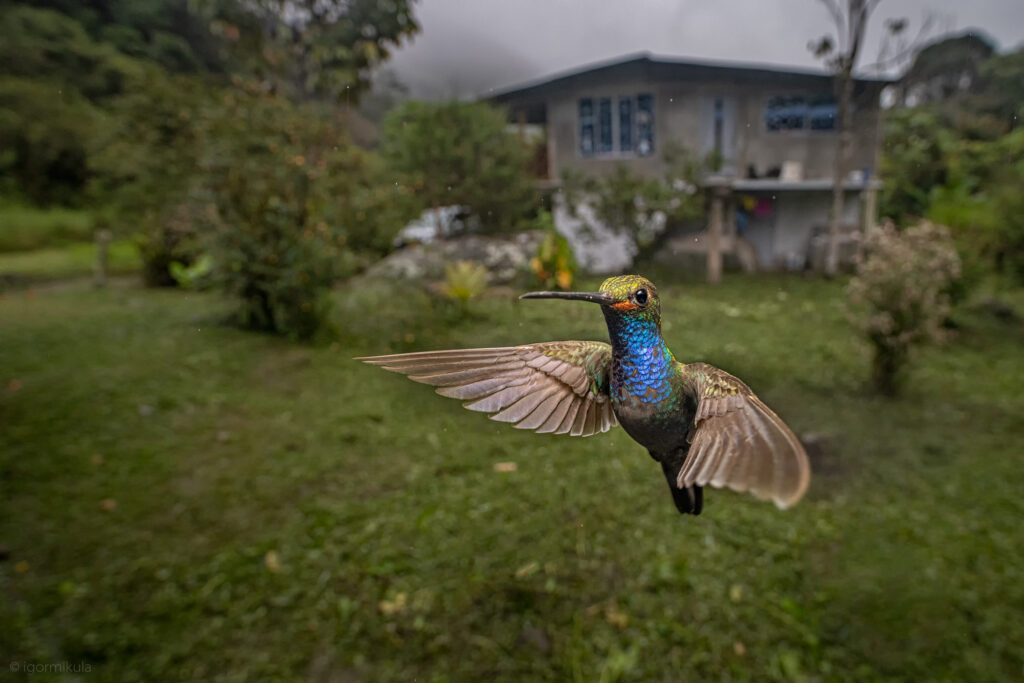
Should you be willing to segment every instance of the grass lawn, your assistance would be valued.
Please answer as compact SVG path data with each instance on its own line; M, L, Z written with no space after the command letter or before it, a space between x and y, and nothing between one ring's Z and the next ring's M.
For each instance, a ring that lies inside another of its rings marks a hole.
M0 286L7 280L18 282L37 282L68 278L91 276L96 270L96 245L91 243L79 243L58 247L51 247L24 252L0 253ZM108 273L113 274L120 274L136 272L141 268L141 258L135 244L127 239L111 243L108 255Z
M1004 680L1024 678L1024 328L973 312L959 314L960 330L949 346L923 354L900 401L880 399L863 390L867 361L842 318L840 284L789 278L732 276L719 288L658 282L665 302L665 332L678 358L713 362L741 376L802 435L815 434L813 486L804 502L788 512L731 492L709 491L701 518L678 516L657 465L620 430L588 439L534 435L493 422L396 375L353 362L351 356L426 348L501 345L554 339L607 338L596 307L494 296L473 304L468 320L417 292L400 295L386 285L360 287L338 296L338 343L305 348L218 325L224 303L210 295L173 291L65 289L0 298L0 543L9 555L0 565L0 650L9 661L88 663L90 681L227 680L906 680ZM516 462L516 472L495 471L499 462Z
M91 240L95 221L92 213L86 210L56 207L42 208L26 205L8 198L0 197L0 252L32 250L52 246Z

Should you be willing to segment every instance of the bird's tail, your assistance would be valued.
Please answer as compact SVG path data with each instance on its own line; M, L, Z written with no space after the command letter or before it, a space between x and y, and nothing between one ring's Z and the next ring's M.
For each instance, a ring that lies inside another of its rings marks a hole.
M701 513L703 505L702 487L696 485L681 489L677 487L677 477L683 462L677 464L670 462L660 462L666 478L676 507L680 513L697 515Z

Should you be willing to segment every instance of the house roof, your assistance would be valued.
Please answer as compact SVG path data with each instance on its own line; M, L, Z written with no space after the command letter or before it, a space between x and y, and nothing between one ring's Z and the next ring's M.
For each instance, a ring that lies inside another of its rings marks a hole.
M665 81L682 80L728 82L737 83L770 81L777 84L806 85L829 85L833 75L823 70L736 62L710 61L671 57L658 57L645 52L625 56L576 68L503 89L496 89L486 94L485 98L501 103L526 99L539 99L572 83L600 82L612 77L635 78L651 81ZM869 85L880 87L896 81L885 78L856 78L859 89Z

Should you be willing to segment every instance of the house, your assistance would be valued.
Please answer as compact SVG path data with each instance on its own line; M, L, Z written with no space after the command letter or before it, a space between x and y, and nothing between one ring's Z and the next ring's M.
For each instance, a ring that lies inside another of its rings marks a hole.
M803 268L814 258L814 236L826 228L831 205L832 177L839 136L833 78L825 72L730 63L715 63L654 57L644 54L590 66L492 94L490 100L508 108L510 121L524 130L541 131L546 141L546 164L540 164L545 183L556 187L565 170L602 175L621 163L638 173L655 177L667 171L662 152L680 144L713 166L703 184L723 203L724 226L719 241L724 252L735 254L752 269ZM880 137L880 93L890 82L880 79L857 79L855 83L850 169L855 169L844 182L847 193L842 225L852 231L874 219ZM677 251L706 251L709 238L702 226L689 226L694 233L671 242Z

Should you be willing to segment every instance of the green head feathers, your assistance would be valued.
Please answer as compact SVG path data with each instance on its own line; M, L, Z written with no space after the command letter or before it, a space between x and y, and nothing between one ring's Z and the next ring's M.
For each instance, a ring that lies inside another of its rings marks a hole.
M649 280L638 275L623 275L609 278L604 281L600 287L600 291L615 301L607 306L620 314L634 318L639 318L652 321L660 325L661 312L660 307L660 302L655 285Z
M603 282L598 292L532 292L522 295L520 299L559 299L585 301L601 304L610 325L612 320L631 320L635 322L653 323L660 328L660 302L655 285L647 279L637 275L624 275L609 278Z

